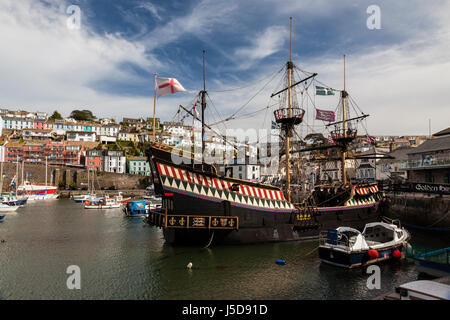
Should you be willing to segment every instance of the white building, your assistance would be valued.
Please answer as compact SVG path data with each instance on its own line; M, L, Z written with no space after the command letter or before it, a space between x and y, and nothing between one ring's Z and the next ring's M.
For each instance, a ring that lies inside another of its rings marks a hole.
M97 136L95 132L74 131L67 131L67 140L70 141L84 141L95 142Z
M250 164L247 158L247 164L239 164L235 158L234 163L220 166L219 170L221 174L225 175L225 176L239 179L255 181L260 181L261 177L261 165L257 164Z
M116 151L110 150L106 151L104 151L104 171L108 172L121 173L125 173L126 171L126 161L125 152L121 150Z

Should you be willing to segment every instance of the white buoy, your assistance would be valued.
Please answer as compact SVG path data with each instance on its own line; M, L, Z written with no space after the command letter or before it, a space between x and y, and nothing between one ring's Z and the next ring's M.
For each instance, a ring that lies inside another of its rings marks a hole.
M191 269L193 265L192 262L189 262L187 266L188 269Z

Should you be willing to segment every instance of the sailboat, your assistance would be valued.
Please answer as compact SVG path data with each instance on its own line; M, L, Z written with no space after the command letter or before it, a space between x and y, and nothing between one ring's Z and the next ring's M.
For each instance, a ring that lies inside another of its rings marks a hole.
M93 175L92 182L92 186L91 188L90 173L89 175L90 169L88 169L87 175L88 179L88 183L87 181L88 187L88 192L85 194L77 195L72 196L72 199L77 203L83 203L88 200L95 199L96 197L94 185L94 172Z
M1 162L0 165L0 201L2 205L0 208L0 212L15 211L19 207L23 207L26 203L28 198L26 197L18 197L14 194L10 193L3 193L3 162ZM10 210L11 208L8 209L5 205L16 208L14 210Z
M344 111L341 130L335 130L336 148L342 149L343 179L341 186L320 186L312 192L310 196L301 203L291 202L291 152L290 139L295 127L303 122L305 111L297 106L293 105L293 88L297 85L313 79L317 74L310 74L304 79L297 82L293 81L294 65L292 61L292 19L291 22L290 60L286 63L287 87L272 95L287 94L287 106L281 107L274 112L275 121L280 125L285 137L285 167L286 182L283 188L267 184L220 175L214 165L202 161L196 163L195 153L188 153L173 146L169 146L155 141L147 150L155 193L162 197L162 210L151 210L146 220L150 225L162 228L166 243L179 244L195 243L204 244L237 244L302 240L317 238L322 230L339 227L345 220L345 225L352 227L359 227L378 219L377 207L380 197L377 186L359 186L350 184L345 177L346 148L354 136L354 132L347 133L345 113L345 105L347 94L344 88L341 94ZM204 114L206 107L206 81L198 95L201 105L202 137L205 137L205 127ZM205 142L203 138L201 152L205 151Z
M27 195L29 200L40 200L55 199L59 196L56 192L58 188L56 186L48 185L47 180L47 176L48 176L47 172L48 168L47 159L46 157L45 168L45 185L35 184L27 180L24 180L24 163L22 160L22 184L16 188L16 195Z

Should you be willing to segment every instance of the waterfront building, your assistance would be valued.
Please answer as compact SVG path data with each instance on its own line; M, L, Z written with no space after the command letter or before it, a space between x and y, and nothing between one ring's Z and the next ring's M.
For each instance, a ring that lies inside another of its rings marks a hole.
M426 141L419 146L408 153L408 160L403 165L403 169L408 170L408 180L412 182L450 183L450 127L433 135L436 139L431 139Z
M103 171L104 166L104 162L103 151L101 150L87 150L86 152L85 161L85 165L87 169L98 171Z
M408 153L414 148L410 147L402 147L394 150L386 155L393 158L380 159L376 166L376 170L377 180L381 180L396 179L398 178L403 179L407 179L407 171L404 166L404 164L408 159Z
M104 171L108 172L121 173L125 173L126 171L126 162L125 151L121 150L104 150Z
M143 157L142 155L138 157L129 157L128 160L128 173L131 174L135 174L149 176L150 174L150 167L149 162L148 162L146 157Z
M358 154L359 157L367 157L367 159L355 159L355 168L356 166L355 174L356 182L374 182L384 177L380 177L380 168L377 163L387 154L387 150L383 150L382 148L373 147L368 150L362 153Z

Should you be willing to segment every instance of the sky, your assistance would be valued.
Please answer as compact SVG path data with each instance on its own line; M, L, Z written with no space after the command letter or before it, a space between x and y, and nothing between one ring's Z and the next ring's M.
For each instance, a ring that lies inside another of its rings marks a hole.
M364 129L371 135L428 135L431 120L431 134L450 126L450 3L446 1L401 1L265 0L227 1L205 0L196 1L98 0L0 0L0 108L52 112L56 109L65 117L74 109L90 109L99 118L106 117L121 121L123 117L153 117L154 75L176 78L189 92L160 97L157 102L157 116L163 120L173 120L179 105L189 106L203 86L202 51L206 50L206 85L208 92L207 122L212 123L231 115L245 105L236 115L236 119L221 124L218 128L269 128L273 110L251 113L273 104L270 94L280 88L280 77L265 85L289 58L289 17L293 16L293 61L300 69L318 73L316 79L333 88L343 89L343 55L346 54L346 89L364 113L370 114ZM305 101L306 115L303 133L313 130L321 131L322 122L313 120L314 112ZM318 109L335 110L339 96L313 98ZM380 7L380 29L369 29L366 22L373 14L367 10L371 4ZM73 28L74 11L67 10L72 4L79 8L80 28Z

